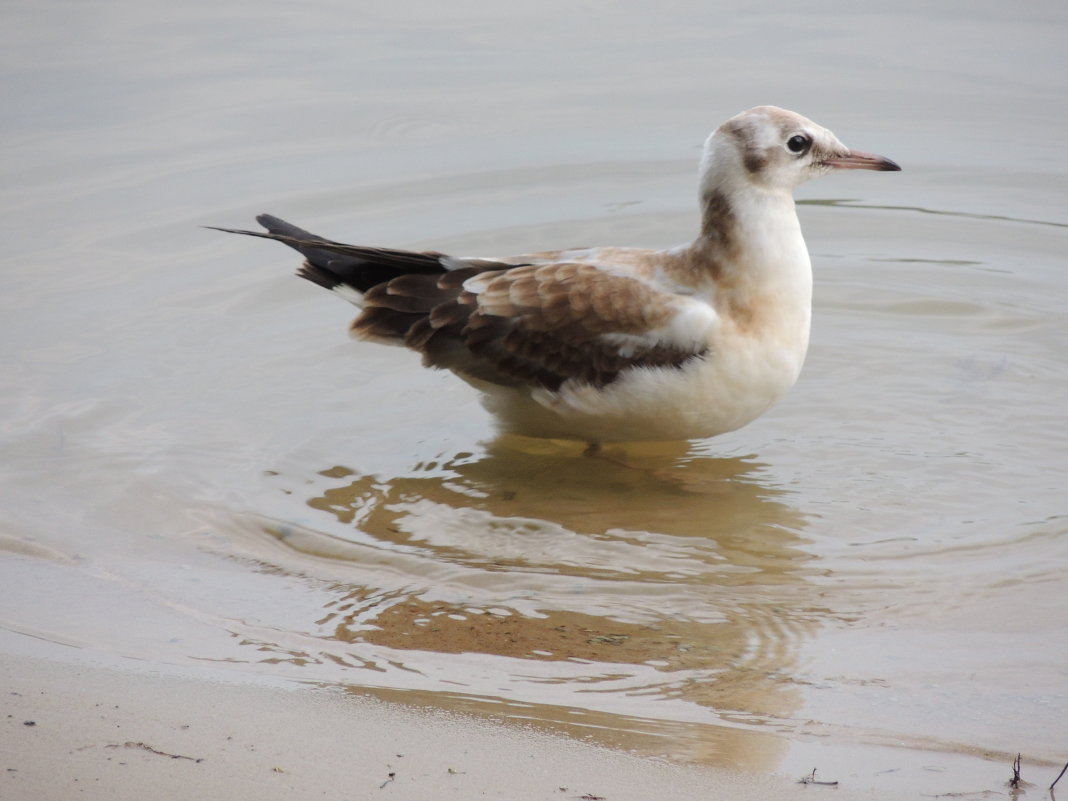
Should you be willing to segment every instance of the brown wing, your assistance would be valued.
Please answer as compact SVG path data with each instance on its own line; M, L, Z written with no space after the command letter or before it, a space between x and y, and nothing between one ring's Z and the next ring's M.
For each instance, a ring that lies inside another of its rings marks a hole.
M386 343L404 344L422 353L425 365L452 370L462 375L505 386L537 386L556 391L568 379L604 387L628 369L644 366L675 368L706 353L703 340L681 341L662 332L687 299L659 291L637 278L616 274L590 264L565 262L526 264L508 259L501 261L452 258L436 252L417 252L349 245L328 240L267 214L256 218L268 231L219 230L277 240L299 251L306 259L297 274L362 306L362 312L351 325L355 336ZM555 254L538 254L529 259L538 262Z
M627 369L642 366L677 367L705 353L704 344L671 342L657 335L677 312L681 299L654 289L639 279L616 275L589 264L557 263L492 270L481 266L458 269L441 276L405 275L373 288L364 295L364 311L353 324L354 333L365 338L394 341L403 335L404 344L423 353L424 363L500 385L533 385L555 390L571 379L597 386L608 385Z

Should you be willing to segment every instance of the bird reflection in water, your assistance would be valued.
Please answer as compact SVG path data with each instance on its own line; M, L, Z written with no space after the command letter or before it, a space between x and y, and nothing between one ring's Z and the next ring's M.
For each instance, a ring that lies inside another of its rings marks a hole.
M803 546L806 518L789 504L790 492L769 482L763 465L750 456L712 458L682 443L627 447L626 461L583 457L580 445L504 436L478 454L462 453L421 462L405 475L383 477L336 465L319 471L306 503L314 512L299 524L274 520L261 527L285 546L272 569L329 581L329 599L312 628L325 654L302 653L300 658L346 660L354 666L425 672L431 690L443 671L424 669L444 655L484 655L497 687L535 682L558 693L619 693L621 714L635 697L679 701L713 711L722 720L758 722L787 719L799 706L795 660L800 647L830 613L812 605L812 557ZM277 473L271 478L287 492L307 492L307 484Z

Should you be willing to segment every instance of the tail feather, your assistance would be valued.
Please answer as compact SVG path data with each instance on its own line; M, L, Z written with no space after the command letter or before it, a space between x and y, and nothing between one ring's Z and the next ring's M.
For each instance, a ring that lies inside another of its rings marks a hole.
M453 370L463 375L508 386L515 383L513 374L505 373L468 348L465 342L467 322L476 310L475 295L464 289L465 280L484 272L505 272L517 264L479 259L454 259L437 252L418 252L348 245L328 240L265 213L256 218L267 232L211 227L216 230L279 241L298 251L306 259L296 274L331 291L362 308L349 330L356 337L385 344L404 345L422 353L425 365Z
M301 277L327 289L334 290L342 285L362 295L374 286L385 283L399 276L411 274L438 275L448 272L443 260L443 254L432 252L421 253L408 251L349 245L325 239L271 215L261 214L256 219L265 228L265 232L207 226L214 230L269 239L281 242L298 251L306 260L296 273ZM352 293L341 292L346 296Z

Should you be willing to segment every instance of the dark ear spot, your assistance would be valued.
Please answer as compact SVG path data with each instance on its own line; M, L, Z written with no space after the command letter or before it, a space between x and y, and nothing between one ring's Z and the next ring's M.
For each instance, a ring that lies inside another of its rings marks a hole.
M743 120L734 120L725 126L726 130L739 141L742 147L744 165L749 173L754 174L763 170L768 162L768 156L755 147L749 136L746 124Z
M768 159L766 155L758 151L754 148L747 148L744 157L744 164L747 170L752 174L758 173L766 167Z

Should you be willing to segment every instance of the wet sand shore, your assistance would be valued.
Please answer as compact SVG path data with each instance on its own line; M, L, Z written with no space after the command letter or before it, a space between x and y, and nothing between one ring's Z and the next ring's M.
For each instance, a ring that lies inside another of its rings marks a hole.
M814 798L831 791L836 801L891 798L873 789L800 786L795 779L673 765L520 728L494 725L461 716L416 710L328 690L207 682L202 680L4 654L0 656L4 704L0 741L3 758L0 797L12 799L84 798L139 801L146 798L226 798L232 801L282 799L389 799L393 801L430 801L455 798L550 799L729 799Z

